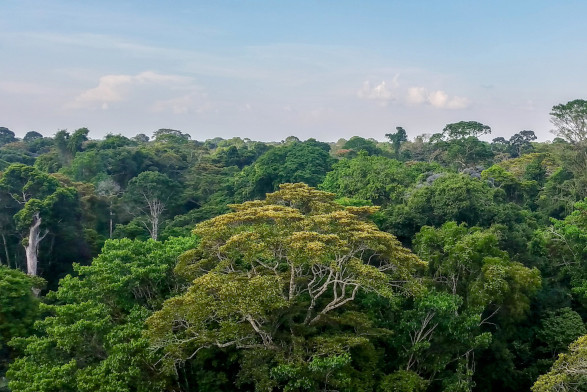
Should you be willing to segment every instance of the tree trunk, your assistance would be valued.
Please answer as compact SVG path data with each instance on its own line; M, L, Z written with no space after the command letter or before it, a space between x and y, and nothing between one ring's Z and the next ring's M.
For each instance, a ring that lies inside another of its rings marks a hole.
M110 240L112 238L113 230L113 220L112 216L113 214L111 210L110 212L109 229L109 236Z
M149 220L151 224L150 233L152 239L156 241L158 237L159 220L165 208L165 204L159 200L155 198L156 199L147 199L147 204L148 202L150 216L148 220Z
M41 235L41 231L40 228L42 220L38 211L33 216L33 221L29 229L29 234L27 243L24 247L26 256L27 264L27 274L33 276L37 276L38 256L39 245L44 238L46 236L47 232Z
M113 203L112 199L110 199L109 208L109 236L110 240L112 238L113 230L113 214L114 216L113 209Z
M159 215L154 215L156 216L152 216L152 223L151 238L156 241L158 237Z
M10 259L7 244L6 239L4 233L2 233L2 236L4 247L6 258L7 266L10 267L11 267Z

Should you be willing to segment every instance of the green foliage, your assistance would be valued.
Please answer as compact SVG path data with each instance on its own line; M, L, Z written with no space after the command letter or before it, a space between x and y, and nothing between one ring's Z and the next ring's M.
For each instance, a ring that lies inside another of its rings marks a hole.
M406 142L408 140L406 131L401 127L396 127L396 133L392 133L384 135L391 141L394 151L394 155L396 159L399 159L400 155L400 150L402 143Z
M81 229L78 222L79 202L77 191L70 187L62 186L55 177L42 172L35 168L20 164L13 164L0 176L0 198L6 199L5 206L13 216L16 229L23 239L22 243L25 247L31 244L30 230L37 225L37 233L32 243L34 248L32 253L37 254L42 239L48 234L52 234L54 243L67 242L80 233ZM31 262L27 253L27 272L36 274L36 262ZM45 266L41 270L47 271L46 264L50 255L42 254L41 260L45 262ZM72 261L60 253L60 259L66 263ZM55 283L55 279L48 279L50 284ZM75 239L78 244L79 239Z
M99 151L95 150L92 150L77 154L71 163L67 168L62 170L62 172L71 178L76 181L93 182L101 175L106 174L106 166L103 154Z
M306 363L299 364L281 364L271 369L270 373L270 377L276 381L279 389L285 391L291 392L296 391L315 391L326 387L344 391L350 391L351 380L348 374L348 366L351 362L351 357L347 352L339 355L332 355L324 357L316 357Z
M17 140L14 133L9 129L5 127L0 127L0 146L14 142L18 141Z
M178 130L170 129L159 129L153 133L153 139L157 142L161 143L184 144L188 143L191 138L191 136L182 132Z
M213 163L220 164L226 167L235 166L241 169L246 166L251 164L260 156L264 153L269 150L269 146L263 143L257 142L248 142L232 139L234 140L220 142L215 152L213 159ZM235 144L224 145L233 141Z
M383 152L377 146L375 141L362 138L358 136L352 136L341 148L348 150L352 150L353 154L354 155L358 154L363 151L369 155L381 155Z
M561 354L548 373L540 376L532 388L533 392L573 391L584 391L587 387L587 335L579 338L569 346L569 353Z
M474 166L483 166L490 162L493 157L493 153L488 145L473 136L463 138L456 138L445 141L440 139L434 143L434 160L442 163L451 168L460 170Z
M417 374L411 371L399 370L387 376L385 376L381 383L378 392L425 392L429 383Z
M528 130L524 130L512 136L509 141L510 150L513 157L518 157L524 153L531 152L532 148L531 142L537 139L533 131Z
M582 99L577 99L563 104L553 106L551 113L551 121L555 127L555 132L558 136L563 138L572 143L582 143L587 141L587 101Z
M179 189L179 184L165 174L157 172L148 171L141 173L130 181L124 197L133 215L137 216L137 220L143 224L149 232L152 239L157 240L160 222L161 217L165 210L171 209L177 201L174 197L177 193Z
M429 275L437 282L436 286L460 296L468 306L475 307L501 306L501 311L506 312L508 319L521 319L529 309L531 296L540 288L541 281L538 269L529 269L518 263L510 261L508 254L499 248L498 234L492 230L484 230L477 227L469 228L464 224L459 225L455 222L447 222L439 228L425 227L416 235L414 247L418 255L429 264Z
M481 309L477 307L470 307L464 306L461 296L432 289L425 294L415 298L411 306L406 306L401 314L395 335L392 341L394 346L398 348L401 367L407 370L413 371L426 378L437 374L442 379L452 378L459 369L454 364L469 363L469 354L475 350L486 348L491 341L491 334L483 332L480 327L481 323Z
M88 130L60 131L52 138L30 131L21 142L8 131L0 152L0 264L23 269L29 230L38 221L40 271L50 289L56 289L58 279L70 272L73 260L85 266L110 236L110 223L119 242L109 242L91 267L76 266L77 278L66 277L58 291L43 299L40 313L30 290L31 280L21 273L0 266L0 331L2 367L12 360L14 390L70 391L224 391L331 390L361 392L386 391L528 391L540 374L545 374L571 341L584 333L587 310L587 223L587 156L583 140L583 100L553 107L553 121L560 136L552 142L536 142L532 130L488 143L477 139L490 128L480 123L463 121L447 125L442 134L418 136L411 142L401 126L382 143L360 137L329 144L290 137L280 143L261 143L238 137L197 142L181 131L161 128L153 137L110 135L101 140L88 140ZM547 390L581 389L581 351L572 343L571 352L537 383ZM195 225L202 240L172 252L176 256L186 250L176 268L163 243L126 241L151 237L155 222L160 240L189 235ZM301 185L291 185L261 201L227 207L231 203L263 198L284 182L303 181L337 195L323 193ZM370 220L410 245L429 263L425 266L390 235L377 230ZM162 322L147 332L153 340L145 338L145 319ZM0 376L0 391L7 388ZM42 318L33 330L32 320Z
M405 199L402 204L385 208L382 212L382 218L381 225L384 229L393 233L404 242L409 243L416 232L423 226L427 225L437 227L448 221L455 221L459 223L466 223L471 226L489 226L496 215L498 208L494 199L494 192L487 183L463 174L434 174L424 182L417 185L407 192Z
M99 149L103 150L106 149L117 149L123 147L129 146L133 146L138 143L122 135L118 134L116 135L112 134L108 134L99 144Z
M537 334L538 339L545 344L545 350L550 353L554 354L565 350L569 344L582 335L587 334L587 330L580 315L569 307L547 312L546 316L542 321L542 325Z
M55 146L59 155L59 158L62 164L69 164L78 152L82 151L83 143L89 140L87 136L90 131L86 128L81 128L76 130L73 134L69 134L66 130L61 130L57 132L54 138L55 142Z
M32 167L21 164L14 164L9 167L2 175L0 179L0 188L6 192L12 197L20 203L27 203L31 198L42 199L47 197L56 191L59 186L58 180Z
M31 332L33 324L38 316L38 308L39 300L33 293L32 288L41 288L45 282L40 278L29 276L17 270L10 269L4 266L0 266L0 379L3 377L9 360L12 359L14 353L7 344L12 338L21 337L27 337Z
M188 169L184 176L184 181L185 187L183 197L187 202L196 206L201 207L215 198L224 196L224 198L230 200L226 195L231 179L238 171L235 167L224 167L220 165L209 163L204 161L197 164ZM228 202L223 203L228 205Z
M34 164L35 160L34 155L26 151L8 148L8 146L0 149L0 161L3 167L0 167L3 169L14 163L20 163L28 165Z
M443 136L450 140L455 139L465 139L471 137L477 137L482 135L491 133L491 128L488 126L475 121L462 121L455 123L447 124L443 130Z
M541 243L551 260L557 260L558 272L560 278L570 278L572 291L585 306L587 305L587 200L576 204L573 212L563 220L553 220L553 226L543 229L540 233L542 241Z
M342 372L338 378L326 376L350 365L347 359L352 353L350 349L364 346L369 340L329 325L363 293L372 292L383 298L393 299L400 293L416 293L420 287L412 274L424 264L400 244L393 236L380 231L363 217L374 211L373 207L342 207L334 202L334 195L318 191L303 184L283 184L280 191L267 195L268 199L230 206L236 211L199 224L194 232L201 238L199 246L183 256L175 272L192 283L183 294L166 301L162 309L148 319L149 335L153 345L157 348L168 371L211 348L251 351L267 358L263 365L269 372L270 376L249 370L244 372L242 377L257 385L276 382L286 390L313 389L319 387L342 387L347 384ZM368 328L363 321L348 319L349 325L359 329Z
M325 175L329 171L333 161L329 154L329 146L311 139L304 142L296 142L271 149L262 155L254 164L247 167L235 177L233 186L235 195L235 200L242 201L262 198L267 193L278 189L279 184L288 183L303 182L311 186L316 186L323 181Z
M148 343L142 335L144 320L170 295L175 283L171 272L178 255L196 244L194 238L177 238L166 242L118 240L108 241L99 257L89 266L75 265L76 276L68 276L61 281L58 291L50 294L49 299L54 303L41 307L47 316L37 323L35 336L13 340L13 346L23 353L10 367L8 374L10 388L14 391L34 391L38 392L59 391L161 391L167 382L152 371L154 359L148 349Z
M483 171L481 175L482 179L490 182L496 188L503 190L508 201L521 202L524 200L524 194L522 191L523 186L521 182L514 174L507 171L500 165L494 165Z
M474 387L473 372L481 352L488 356L489 348L501 345L502 341L495 341L494 334L501 339L497 331L511 328L512 323L523 321L529 313L531 302L540 288L541 280L539 271L510 260L508 253L500 249L499 231L495 228L491 229L471 228L455 222L448 222L437 228L424 226L415 238L414 247L418 255L428 263L427 280L430 291L424 296L415 298L413 304L402 313L395 345L404 348L402 357L406 364L406 369L415 371L421 375L437 375L443 383L432 382L433 387L448 391L457 390L469 391Z
M57 173L62 166L62 162L60 161L59 154L55 151L51 151L41 155L36 159L34 163L34 167L45 173Z
M30 131L26 133L23 139L24 142L29 143L34 142L32 141L38 140L43 138L43 135L38 132L34 131Z
M399 161L379 156L369 156L365 154L359 154L357 158L341 160L334 164L331 171L327 174L320 188L342 196L367 200L377 205L382 205L401 202L407 189L422 175L438 169L436 164L421 163L415 162L400 163Z

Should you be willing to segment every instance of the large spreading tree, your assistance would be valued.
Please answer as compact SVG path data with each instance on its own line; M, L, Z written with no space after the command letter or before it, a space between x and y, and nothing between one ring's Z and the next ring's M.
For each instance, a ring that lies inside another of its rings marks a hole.
M347 390L362 377L355 361L360 361L361 355L376 355L371 338L387 333L372 327L367 315L355 301L366 294L392 301L399 296L412 294L419 291L420 285L414 276L415 270L426 265L407 249L402 247L393 235L381 231L365 217L376 209L372 207L342 207L334 202L334 194L319 191L304 184L283 184L278 192L268 194L266 199L232 206L234 212L217 217L198 225L194 232L202 239L197 248L185 254L176 268L177 273L192 282L182 294L166 301L162 308L147 320L149 336L167 370L174 372L190 361L220 350L233 350L240 357L238 382L254 384L259 391L274 388L289 390L316 390L320 388L340 388Z

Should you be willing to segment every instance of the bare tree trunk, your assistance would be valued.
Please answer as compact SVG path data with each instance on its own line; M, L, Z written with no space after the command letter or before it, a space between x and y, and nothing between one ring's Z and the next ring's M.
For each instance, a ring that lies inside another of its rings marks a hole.
M33 276L37 276L38 254L39 246L41 242L45 237L47 233L41 234L40 228L42 220L38 211L33 216L33 221L29 229L29 234L27 243L24 247L26 256L27 264L27 274Z
M151 238L156 241L158 237L158 230L159 220L159 216L155 215L157 216L152 216L152 223Z
M9 254L6 239L4 233L2 233L3 245L4 243L4 249L6 257L7 266L9 267L11 266Z
M113 230L113 205L112 200L110 200L109 211L110 218L109 223L109 236L110 240L112 238Z
M38 211L33 216L33 222L29 229L29 235L27 243L24 247L27 261L27 274L33 276L37 276L38 256L39 245L46 235L48 231L42 234L40 228L42 220ZM40 288L32 288L33 294L38 297L40 293Z
M150 233L153 240L157 240L158 236L159 219L165 208L165 204L161 201L157 199L148 199L145 195L145 198L148 204L150 216L148 220L150 221L151 225Z

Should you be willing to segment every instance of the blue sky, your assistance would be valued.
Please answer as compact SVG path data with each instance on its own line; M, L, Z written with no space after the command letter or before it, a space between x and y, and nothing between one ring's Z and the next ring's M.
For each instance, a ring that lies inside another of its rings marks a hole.
M146 1L0 0L0 126L6 126L22 137L30 129L52 136L58 129L90 128L90 137L99 138L108 133L150 134L158 128L180 129L198 139L239 136L259 140L284 140L288 135L332 141L357 135L383 140L385 134L402 125L410 136L441 131L445 124L462 120L483 122L493 128L491 137L509 136L524 129L534 130L541 140L552 139L549 113L551 106L587 96L587 25L584 21L587 3L583 1L340 1Z

